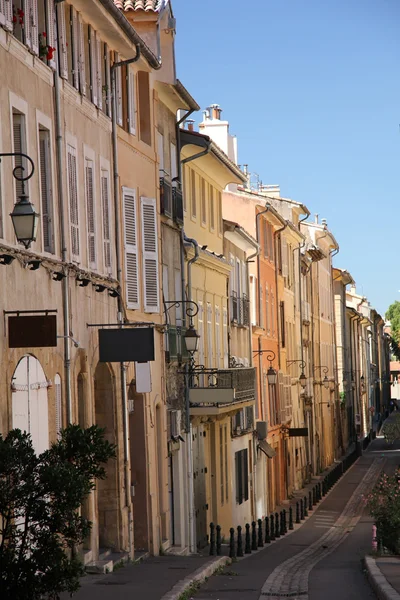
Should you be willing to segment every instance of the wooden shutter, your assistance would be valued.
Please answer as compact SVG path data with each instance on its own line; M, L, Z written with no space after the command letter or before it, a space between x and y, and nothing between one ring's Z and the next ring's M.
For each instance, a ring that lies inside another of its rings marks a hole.
M72 257L78 260L80 252L79 227L78 193L77 192L77 174L76 151L72 146L68 145L67 152L68 182L69 201L70 221L71 245Z
M159 275L158 252L157 225L157 221L156 200L142 197L141 202L142 247L143 257L144 300L144 308L145 312L159 312L160 308L159 303Z
M105 78L106 92L105 96L106 100L106 112L107 116L111 116L111 101L112 103L111 94L111 84L110 61L110 52L106 43L105 46Z
M79 91L79 60L80 46L78 16L76 11L74 7L71 7L71 18L72 28L71 26L72 34L71 33L72 41L72 64L73 86Z
M26 153L25 123L25 115L17 113L13 113L13 149L14 153ZM15 167L23 167L25 171L17 170L19 176L22 172L26 174L27 170L26 160L19 156L14 156L14 163ZM16 193L16 202L22 194L23 185L21 181L15 179ZM27 186L27 182L24 183L25 194L28 192Z
M54 0L46 0L46 22L47 44L52 48L56 48L55 21L55 15ZM53 52L53 58L47 62L52 69L56 69L56 62L55 55Z
M85 160L85 182L86 192L87 214L88 251L88 261L91 267L94 267L96 263L96 251L95 228L94 198L94 170L93 162L90 160Z
M210 183L209 188L209 200L210 220L210 227L213 231L215 228L215 217L214 196L214 189L212 185Z
M31 0L23 0L22 6L23 6L24 17L23 21L24 21L23 29L24 37L24 44L30 48L32 47L32 42L31 38L32 32L32 27L31 4Z
M267 283L266 286L265 292L266 298L265 297L266 310L266 328L267 334L269 337L270 333L270 307L269 292L269 288Z
M39 43L38 20L38 0L30 0L30 9L31 31L31 47L33 52L38 55L39 51Z
M40 130L39 135L40 167L41 208L42 218L42 227L43 247L45 252L54 252L53 240L52 198L51 171L51 167L50 136L48 130Z
M0 0L0 25L2 25L4 26L6 22L5 9L5 1L7 0Z
M122 97L122 77L121 68L116 68L116 99L117 117L117 121L118 125L123 126L123 120ZM120 60L119 54L115 53L115 62L119 62Z
M13 16L13 7L12 0L2 0L3 11L4 21L2 22L7 30L12 31L13 29L13 22L12 24Z
M124 187L123 192L124 216L125 250L126 288L126 299L128 308L136 309L140 307L139 298L138 253L137 240L136 196L135 191Z
M85 51L85 40L83 23L81 15L79 13L78 18L79 56L79 81L80 91L83 96L86 96L86 74Z
M64 3L60 3L62 4L57 4L58 28L58 38L59 42L58 46L59 58L59 62L60 76L65 79L68 79L68 67L67 44L66 26L65 17L65 8Z
M199 341L198 358L200 366L204 366L204 314L203 303L202 301L198 301L199 310L197 319L198 321L198 325Z
M54 381L55 387L55 411L56 429L57 437L62 429L62 396L61 379L59 374L56 374Z
M97 79L97 92L98 106L102 111L102 51L101 53L102 44L100 38L96 34L96 63L97 71L96 75Z
M101 175L101 188L102 202L103 224L103 233L104 255L104 265L107 271L111 269L111 244L110 233L111 229L110 216L109 187L109 176L108 171L102 170Z
M249 497L249 485L248 460L248 452L247 447L246 449L242 450L242 458L243 462L242 466L243 480L243 501L247 501Z
M220 310L219 306L215 306L215 346L216 364L216 368L219 368L220 364L220 338L221 334L220 329Z
M96 40L96 36L95 32L89 24L88 30L89 34L89 47L90 69L90 76L91 96L91 100L96 106L98 102L97 91L98 86L97 81L97 71Z
M135 74L128 66L128 118L129 132L135 136L136 130L136 126L135 103Z

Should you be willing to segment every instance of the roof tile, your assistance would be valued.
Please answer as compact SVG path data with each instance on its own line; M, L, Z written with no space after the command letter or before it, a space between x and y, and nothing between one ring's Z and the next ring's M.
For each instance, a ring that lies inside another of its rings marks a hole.
M169 0L114 0L114 4L121 10L126 11L135 11L142 10L146 12L159 12L168 4Z

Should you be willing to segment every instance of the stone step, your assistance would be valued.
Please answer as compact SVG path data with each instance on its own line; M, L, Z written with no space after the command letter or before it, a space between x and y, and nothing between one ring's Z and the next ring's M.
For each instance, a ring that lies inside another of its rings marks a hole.
M87 564L85 568L87 573L92 574L105 574L113 572L114 564L113 560L99 560L97 561L93 561Z

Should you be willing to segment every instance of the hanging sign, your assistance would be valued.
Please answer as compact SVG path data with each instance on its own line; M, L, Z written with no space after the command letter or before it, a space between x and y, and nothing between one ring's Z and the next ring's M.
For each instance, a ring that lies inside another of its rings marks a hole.
M136 327L138 328L99 329L99 358L100 362L141 362L154 361L154 329L151 327Z
M22 348L57 347L57 319L56 315L25 315L21 316L8 316L8 334L9 348Z
M307 437L308 435L308 428L289 428L289 437Z

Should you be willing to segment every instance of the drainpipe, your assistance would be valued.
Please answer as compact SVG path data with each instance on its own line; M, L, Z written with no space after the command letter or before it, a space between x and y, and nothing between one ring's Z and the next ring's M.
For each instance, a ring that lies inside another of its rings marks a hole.
M280 339L279 316L278 292L278 269L277 256L275 238L277 238L278 234L284 230L288 225L288 221L286 221L285 225L274 232L274 240L275 262L275 282L277 295L276 298L276 303L277 329L276 329L278 336L278 369L281 370L281 361L279 349L281 340Z
M121 250L121 230L119 198L118 144L117 135L117 116L116 69L125 65L129 65L138 61L141 55L140 47L137 43L136 48L136 57L115 63L111 67L112 124L112 142L114 197L115 233L116 271L119 290L118 301L118 321L122 327L124 319L124 307L121 294L122 271ZM131 494L130 467L129 436L128 409L127 380L126 372L128 367L121 361L120 366L121 392L123 423L124 471L125 501L128 511L128 532L129 554L133 556L133 520Z
M65 389L67 413L67 421L69 425L73 420L72 408L71 385L71 374L70 323L69 300L69 273L68 268L65 264L67 261L67 253L65 227L65 216L64 209L65 205L63 179L64 172L63 165L63 137L61 115L61 102L58 69L53 72L55 96L55 123L56 145L56 163L58 187L58 194L60 233L61 257L64 264L63 271L65 276L62 281L63 323L64 321L64 360L65 382Z

